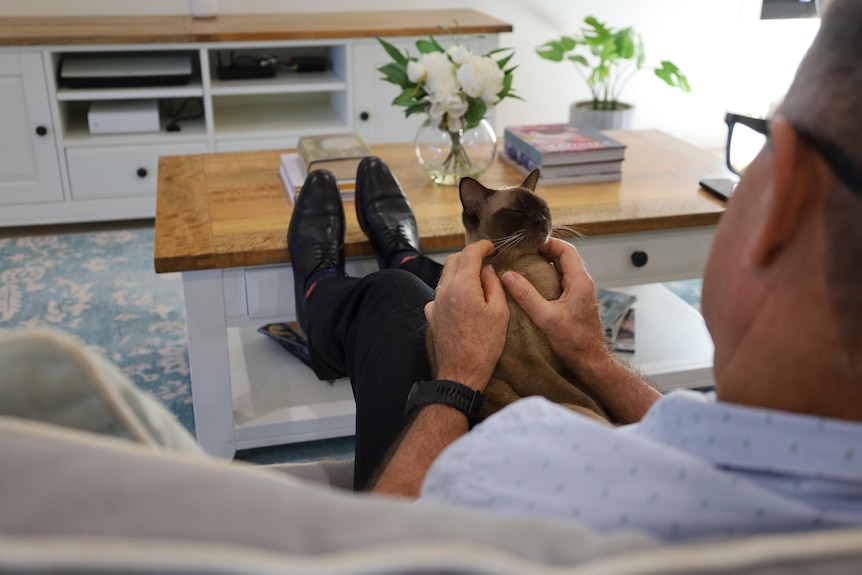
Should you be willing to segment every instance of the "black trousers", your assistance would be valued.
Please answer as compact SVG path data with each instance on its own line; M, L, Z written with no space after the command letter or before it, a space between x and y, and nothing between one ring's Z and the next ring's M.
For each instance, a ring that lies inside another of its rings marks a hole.
M402 264L400 269L380 270L362 278L347 277L334 273L321 276L306 303L309 343L315 372L322 380L349 376L356 403L356 446L354 489L362 489L382 463L387 452L406 424L404 410L408 394L413 382L430 379L430 368L425 345L426 321L423 308L432 298L442 269L441 265L423 256L419 256Z

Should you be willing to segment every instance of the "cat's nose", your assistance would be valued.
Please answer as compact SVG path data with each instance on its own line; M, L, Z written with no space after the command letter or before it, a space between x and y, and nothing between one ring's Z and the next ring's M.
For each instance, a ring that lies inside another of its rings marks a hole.
M540 214L535 214L533 220L535 225L540 226L548 225L547 224L547 219L544 215Z

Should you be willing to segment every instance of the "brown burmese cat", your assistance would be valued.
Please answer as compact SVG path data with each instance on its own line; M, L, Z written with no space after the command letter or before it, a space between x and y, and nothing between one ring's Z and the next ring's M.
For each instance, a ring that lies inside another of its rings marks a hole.
M483 239L492 240L497 246L496 254L489 259L499 276L510 270L518 272L534 285L540 294L548 300L558 299L562 292L560 273L537 250L551 235L551 214L546 202L534 193L540 170L534 170L520 186L495 190L489 189L470 177L460 181L460 196L463 208L462 218L468 244ZM582 413L607 421L609 417L597 401L579 387L579 383L563 366L561 360L554 355L546 337L532 322L517 303L508 296L510 316L504 351L483 394L482 419L523 397L538 395ZM433 346L429 332L428 343L433 372L435 373Z

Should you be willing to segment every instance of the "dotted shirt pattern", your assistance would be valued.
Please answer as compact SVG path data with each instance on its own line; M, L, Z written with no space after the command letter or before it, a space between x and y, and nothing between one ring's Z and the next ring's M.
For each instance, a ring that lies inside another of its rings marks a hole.
M423 484L420 502L492 509L503 513L536 514L581 522L601 530L641 527L670 542L695 538L809 530L862 524L862 450L862 424L716 402L713 396L679 390L661 398L638 424L615 428L580 415L538 397L526 398L507 407L449 446L433 464Z

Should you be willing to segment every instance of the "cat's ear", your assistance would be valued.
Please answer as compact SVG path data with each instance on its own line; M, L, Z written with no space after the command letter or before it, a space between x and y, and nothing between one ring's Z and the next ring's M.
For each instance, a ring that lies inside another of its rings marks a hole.
M485 187L476 180L470 177L465 177L460 180L459 189L461 202L465 213L474 217L478 217L487 200L495 191Z
M540 170L537 168L532 171L525 179L520 187L527 189L534 192L540 175Z

